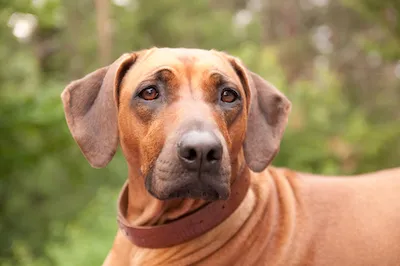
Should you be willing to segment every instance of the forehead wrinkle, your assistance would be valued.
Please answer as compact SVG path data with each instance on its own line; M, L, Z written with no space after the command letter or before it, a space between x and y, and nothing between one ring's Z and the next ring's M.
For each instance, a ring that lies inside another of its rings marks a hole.
M177 72L174 68L169 65L162 65L156 68L155 68L148 72L143 75L145 77L142 79L153 78L164 71L168 71L172 73L173 75L177 76Z
M193 94L192 81L192 73L194 66L194 64L199 60L194 56L189 56L185 55L187 56L178 56L178 58L180 61L182 63L186 79L187 79L188 85L189 90L191 94Z
M155 79L157 74L158 73L165 70L171 72L176 77L178 72L172 65L168 64L162 64L148 70L140 65L131 68L125 76L121 84L121 88L123 89L125 88L127 84L134 90L140 83L146 80ZM144 63L146 62L141 62Z
M224 73L219 70L215 69L213 69L213 70L209 72L209 77L210 79L214 77L213 76L217 75L219 79L223 80L222 81L231 83L236 84L237 82L236 77L235 79L228 75Z
M143 56L139 56L138 61L135 65L138 73L142 76L145 75L149 75L161 69L162 68L168 69L176 75L178 71L180 63L178 59L174 54L166 52L164 49L153 48L145 54Z

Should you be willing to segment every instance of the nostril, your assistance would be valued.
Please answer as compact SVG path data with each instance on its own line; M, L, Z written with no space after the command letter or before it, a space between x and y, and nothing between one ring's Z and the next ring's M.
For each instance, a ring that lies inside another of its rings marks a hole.
M212 162L213 162L217 161L221 159L221 151L218 149L212 149L207 153L206 157L207 161Z
M216 154L215 150L210 150L207 154L206 158L208 162L209 161L212 162L212 161L216 161L217 160L215 156L215 152Z
M187 156L185 157L187 160L194 161L196 159L197 155L197 153L195 149L191 148L189 148L187 152Z
M195 148L188 146L182 146L180 145L179 151L179 155L181 158L191 162L195 161L197 158L198 154Z

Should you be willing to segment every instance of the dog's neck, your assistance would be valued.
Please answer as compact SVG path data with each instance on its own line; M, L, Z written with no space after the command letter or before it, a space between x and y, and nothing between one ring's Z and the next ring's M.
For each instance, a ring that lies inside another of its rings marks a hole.
M128 181L129 185L129 194L127 214L127 219L132 226L141 226L160 225L179 218L195 211L207 203L205 200L197 199L191 199L187 198L183 199L174 199L161 201L152 196L145 187L144 177L140 175L136 168L129 167L129 177ZM245 163L244 158L240 158L233 164L231 182L242 172L243 166Z

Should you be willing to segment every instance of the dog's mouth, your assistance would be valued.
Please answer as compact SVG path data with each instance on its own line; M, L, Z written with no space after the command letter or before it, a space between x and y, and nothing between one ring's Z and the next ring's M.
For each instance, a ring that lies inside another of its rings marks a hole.
M166 200L180 198L200 199L208 201L225 200L229 198L230 194L230 171L211 173L181 172L172 175L164 170L161 171L155 167L148 174L145 181L145 186L148 192L154 197L160 200Z
M217 191L211 190L202 190L196 189L194 190L182 189L171 193L167 196L167 199L176 198L184 198L201 199L209 201L212 201L220 199L227 199L227 197L221 196Z
M219 184L213 185L205 184L198 182L194 181L186 184L180 184L180 182L160 182L155 186L148 187L147 190L156 198L160 200L164 200L180 198L200 199L208 201L225 200L229 198L230 192L230 188L228 184Z

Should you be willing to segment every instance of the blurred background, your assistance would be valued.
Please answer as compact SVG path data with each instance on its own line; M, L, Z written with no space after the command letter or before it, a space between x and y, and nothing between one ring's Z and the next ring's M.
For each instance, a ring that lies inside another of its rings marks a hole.
M253 70L272 82L286 94L294 105L279 154L272 164L304 171L327 174L352 174L400 166L400 0L224 0L168 1L146 0L1 0L0 5L0 149L0 265L101 265L111 245L117 229L115 208L117 195L126 177L126 166L120 151L107 168L98 170L90 168L69 133L65 122L60 94L67 83L111 62L124 52L155 46L192 47L223 50L239 57Z

